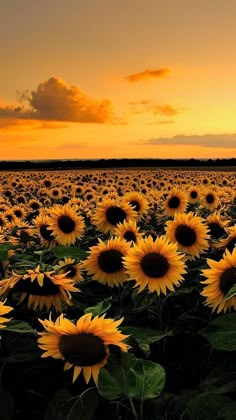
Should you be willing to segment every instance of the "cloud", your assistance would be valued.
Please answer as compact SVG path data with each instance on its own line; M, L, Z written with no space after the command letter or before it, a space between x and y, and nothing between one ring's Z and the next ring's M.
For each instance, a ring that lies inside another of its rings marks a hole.
M114 117L111 102L107 99L95 99L82 92L77 86L69 85L59 77L51 77L46 81L39 83L37 89L32 91L22 99L26 102L26 106L8 106L0 105L0 127L5 127L10 125L14 126L29 120L33 121L58 122L93 123L98 123L102 124L109 123L119 123L119 119ZM48 128L47 123L45 128Z
M151 70L147 69L141 72L129 75L124 78L130 83L137 82L147 79L156 78L161 78L165 77L169 74L170 70L171 69L165 68L159 68L161 69Z
M216 134L194 135L187 135L181 134L171 137L167 137L153 138L141 143L143 144L148 145L166 146L169 145L175 145L184 146L182 145L191 146L197 146L217 148L236 148L236 134L222 133L224 134Z
M138 101L133 101L129 103L131 107L131 112L134 114L139 114L147 112L151 112L155 115L163 115L171 117L176 115L185 110L187 108L175 107L169 104L161 105L154 102L150 100L144 100L146 99Z

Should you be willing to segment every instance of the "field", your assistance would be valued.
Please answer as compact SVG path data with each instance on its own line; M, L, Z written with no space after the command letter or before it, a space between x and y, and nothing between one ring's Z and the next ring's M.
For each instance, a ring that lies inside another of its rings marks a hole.
M236 388L236 225L236 173L228 170L137 169L127 170L36 171L1 172L0 219L0 325L1 391L0 396L1 420L33 419L38 420L148 420L232 420L236 418L235 392Z

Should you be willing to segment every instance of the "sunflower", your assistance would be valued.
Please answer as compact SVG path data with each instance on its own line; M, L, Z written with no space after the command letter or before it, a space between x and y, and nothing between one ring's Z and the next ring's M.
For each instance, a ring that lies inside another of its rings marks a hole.
M201 199L203 206L209 210L213 210L214 209L218 206L219 200L219 198L216 192L212 190L207 190L202 194Z
M28 301L28 307L33 307L33 309L40 308L41 311L45 305L48 311L52 306L58 311L62 311L62 302L64 302L68 305L71 305L71 296L70 292L78 292L79 290L74 287L74 282L70 279L67 278L65 274L55 274L54 271L46 272L42 272L39 265L34 270L30 269L24 274L18 274L13 272L11 277L3 280L0 283L0 295L7 294L11 291L19 293L19 303L21 303L26 297Z
M229 291L236 283L236 250L235 248L231 254L227 249L223 258L219 261L215 261L207 258L207 262L210 268L202 270L202 274L207 279L201 283L205 285L201 295L207 298L205 304L211 307L213 312L217 309L217 313L221 312L225 312L231 308L234 308L236 311L236 296L232 297L225 301L225 297Z
M46 246L50 246L55 244L55 237L52 232L49 228L50 216L44 213L42 213L34 219L34 223L38 230L39 235L41 244Z
M189 202L194 204L195 203L199 201L200 195L199 190L198 188L193 186L189 189L188 190L188 198Z
M6 299L4 301L0 302L0 329L2 329L6 327L6 325L4 325L4 323L9 322L11 318L6 318L1 315L9 314L8 313L13 310L13 308L5 305Z
M166 221L166 234L168 238L171 242L177 243L179 250L188 253L190 259L195 259L195 257L199 257L201 253L205 251L209 247L208 240L210 237L208 234L208 227L204 223L204 219L198 216L195 216L192 212L186 213L177 213L174 217L174 221Z
M150 292L157 292L158 296L161 293L166 294L168 290L174 291L174 286L178 286L183 279L182 275L186 272L182 254L177 251L177 245L173 243L169 243L166 237L164 236L159 237L154 240L150 235L149 237L140 239L137 244L130 248L127 256L123 258L125 267L129 276L129 280L135 280L137 286L140 292L147 286Z
M65 361L64 369L65 371L73 367L73 381L74 383L82 370L86 384L90 381L91 375L97 387L99 370L106 364L109 356L109 345L114 345L119 347L123 351L127 353L129 346L123 342L128 336L121 333L117 327L122 323L123 318L116 321L108 318L106 320L104 315L92 319L92 313L88 313L79 318L75 325L61 314L54 323L51 319L47 320L39 320L46 331L37 333L41 336L38 340L38 345L44 352L41 357L52 357L56 359L60 359Z
M94 280L112 287L121 285L127 278L127 275L124 268L122 258L127 255L130 245L125 239L118 237L108 239L107 243L103 242L100 238L98 245L94 246L90 248L90 253L87 259L82 262L82 268L86 270L88 274L92 275Z
M11 210L13 215L19 219L24 220L24 219L26 216L26 211L23 207L19 205L16 205L11 208Z
M228 225L230 222L230 220L223 220L221 214L218 212L213 212L215 213L211 214L207 217L207 222L210 232L211 238L217 240L227 233L225 229Z
M143 214L144 214L147 212L148 208L148 201L145 196L141 193L137 191L130 191L132 192L125 193L122 199L123 202L127 203L131 206L132 206L135 211L137 214L138 218L141 218Z
M98 206L93 217L93 222L96 226L99 231L104 233L109 232L113 233L118 223L123 223L125 220L128 221L132 219L134 220L137 218L136 213L129 204L121 202L117 200L113 199L104 199Z
M170 193L169 193L163 204L164 213L168 216L172 216L177 212L183 212L186 210L188 202L187 193L184 192L180 190L175 189Z
M84 231L85 226L84 221L82 217L76 213L76 210L67 204L62 206L58 205L54 206L51 210L51 215L49 223L49 227L53 234L56 238L59 243L63 245L67 245L74 244L78 238L80 239Z
M136 243L143 235L143 233L140 233L136 223L136 221L131 220L129 221L124 221L123 223L119 223L114 231L114 234L124 239L129 242L133 242Z
M54 267L55 270L58 270L58 273L61 274L65 273L66 274L66 278L68 278L76 282L82 281L83 279L82 275L81 274L81 263L76 262L76 260L71 258L65 257L64 259L59 261L57 265L55 266Z

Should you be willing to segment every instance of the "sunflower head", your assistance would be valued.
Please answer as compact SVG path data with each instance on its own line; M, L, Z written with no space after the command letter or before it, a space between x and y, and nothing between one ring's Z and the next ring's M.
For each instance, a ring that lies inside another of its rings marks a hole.
M168 195L164 202L163 206L164 212L167 216L171 216L175 215L175 213L179 212L183 212L185 211L187 207L188 201L187 193L184 193L186 192L180 190L174 189Z
M49 228L52 232L52 233L56 238L59 243L63 245L67 245L74 244L76 240L81 238L84 231L85 225L82 216L78 215L75 209L67 204L61 206L60 205L54 206L51 210L51 215L49 223Z
M100 203L96 209L93 217L93 221L99 231L104 232L104 233L109 232L113 233L115 229L119 223L123 223L124 221L135 220L136 218L136 213L128 203L120 202L119 200L111 199L105 199Z
M124 335L119 331L118 327L124 319L122 318L116 321L112 319L106 319L104 315L100 317L97 316L92 319L92 313L87 313L80 318L74 325L69 319L64 318L63 314L58 317L55 322L48 320L39 320L46 331L39 333L38 345L44 352L41 357L52 357L56 359L60 359L65 361L64 370L73 369L73 383L82 371L87 384L92 376L96 386L98 382L99 369L105 365L109 356L109 345L114 345L119 347L123 351L127 353L129 346L123 342L128 336Z
M225 298L230 289L236 284L236 250L235 248L231 254L227 249L223 257L220 261L215 261L208 258L207 263L210 268L202 270L202 275L207 279L201 283L204 285L203 291L201 293L206 299L205 304L211 307L213 312L217 310L217 313L221 312L225 312L231 308L236 309L236 295L226 300Z
M76 260L71 258L65 257L64 259L59 261L58 264L53 268L60 274L65 274L67 279L68 278L74 281L78 282L83 280L83 277L81 273L81 264L80 262L76 262Z
M0 295L5 294L11 291L18 294L18 302L20 303L27 298L28 303L28 307L33 307L33 309L37 309L39 307L41 311L45 306L48 311L52 306L58 311L62 311L62 304L71 305L71 292L76 292L80 291L74 286L74 281L70 279L66 278L66 274L55 274L54 271L42 271L39 265L34 269L27 270L25 274L20 274L14 273L11 277L1 281L0 290Z
M137 286L140 292L147 286L150 292L156 292L159 296L161 292L166 295L168 289L174 292L174 286L178 286L183 279L182 275L186 272L183 256L179 251L178 253L176 244L169 243L166 237L162 236L155 239L155 241L150 235L149 237L140 239L133 247L129 249L127 256L123 258L125 267L129 276L129 280L135 280Z
M82 262L82 268L86 270L88 274L92 275L94 280L112 287L121 285L126 280L127 276L124 268L123 261L123 257L127 255L130 245L125 239L118 237L108 239L107 243L99 239L98 245L91 247L88 258Z

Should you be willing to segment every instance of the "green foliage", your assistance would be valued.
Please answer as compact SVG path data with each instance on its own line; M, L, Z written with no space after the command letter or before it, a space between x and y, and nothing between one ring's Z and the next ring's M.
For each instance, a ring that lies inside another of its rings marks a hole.
M216 350L235 351L236 349L236 316L233 312L232 314L227 314L219 317L209 323L207 327L201 330L201 334L209 341L213 348L218 349Z

